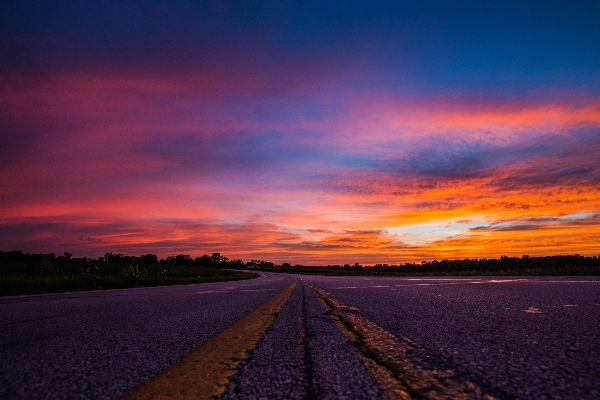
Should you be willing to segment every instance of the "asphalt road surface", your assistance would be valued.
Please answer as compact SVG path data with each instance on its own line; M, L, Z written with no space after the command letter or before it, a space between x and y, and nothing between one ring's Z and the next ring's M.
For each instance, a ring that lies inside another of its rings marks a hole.
M406 337L422 346L429 356L428 363L437 369L450 369L458 376L474 383L496 398L542 398L600 399L600 278L586 278L465 278L306 277L313 283L348 305L356 307L363 316L400 338Z
M138 386L267 300L292 282L292 278L275 275L264 276L250 280L192 285L11 297L0 298L0 399L116 399Z
M0 398L18 399L65 398L116 399L136 388L288 286L297 277L299 283L267 331L231 377L221 398L388 398L391 392L375 370L385 357L401 357L407 376L431 373L433 381L443 375L451 397L463 387L471 398L600 398L600 278L415 278L299 276L264 274L256 280L196 285L0 298ZM362 326L375 326L380 332L374 343L383 343L381 331L397 341L396 348L369 349L352 338L346 327L360 333ZM417 392L409 390L411 398L435 393L431 381ZM349 314L345 329L336 315Z

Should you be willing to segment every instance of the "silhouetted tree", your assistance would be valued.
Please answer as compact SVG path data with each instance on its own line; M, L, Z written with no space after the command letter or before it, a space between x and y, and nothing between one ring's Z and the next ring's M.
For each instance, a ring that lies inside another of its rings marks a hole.
M193 264L193 260L189 255L183 254L179 254L181 255L173 256L169 256L165 261L166 264L185 265L191 265Z
M212 266L212 258L205 254L201 257L198 257L194 259L193 264L203 268L207 268Z
M140 256L138 262L143 263L151 264L155 264L158 263L158 257L154 254L146 254Z

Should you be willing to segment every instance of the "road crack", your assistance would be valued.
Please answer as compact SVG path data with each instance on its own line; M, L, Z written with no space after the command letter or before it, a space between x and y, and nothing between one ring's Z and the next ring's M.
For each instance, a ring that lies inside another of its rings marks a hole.
M381 386L387 396L393 399L494 399L483 393L481 389L471 382L465 381L460 383L451 370L438 370L428 365L426 351L408 338L399 338L363 317L357 309L347 306L342 302L329 296L325 291L307 282L307 283L338 327L363 360L371 373Z

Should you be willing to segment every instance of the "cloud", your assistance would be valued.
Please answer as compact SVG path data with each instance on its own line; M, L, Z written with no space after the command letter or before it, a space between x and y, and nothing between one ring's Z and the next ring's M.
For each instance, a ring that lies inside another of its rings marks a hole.
M377 94L346 93L320 92L321 87L299 89L291 82L276 91L261 87L265 77L252 70L228 80L227 72L206 68L186 75L83 72L78 75L36 75L1 81L0 89L2 137L0 179L3 188L0 221L3 243L30 251L49 251L194 252L215 251L240 257L335 263L337 258L351 257L365 263L370 255L384 262L437 255L424 243L411 247L389 231L401 227L480 221L483 227L453 234L455 249L468 248L474 235L539 234L562 230L567 235L579 235L597 222L587 217L568 222L548 219L599 209L600 103L594 97L573 103L563 101L463 98L392 98ZM426 242L438 242L434 231ZM493 225L488 221L513 221Z
M555 230L560 229L566 230L579 225L600 225L600 213L579 213L570 215L554 216L524 217L516 219L496 221L487 225L474 227L469 230L475 232L512 231L550 230L551 229Z
M79 237L79 240L91 242L102 242L102 240L103 239L90 236L83 236L83 235Z
M483 226L472 228L471 227L471 231L520 231L533 230L540 229L540 226L531 224L510 224L512 225L492 226Z

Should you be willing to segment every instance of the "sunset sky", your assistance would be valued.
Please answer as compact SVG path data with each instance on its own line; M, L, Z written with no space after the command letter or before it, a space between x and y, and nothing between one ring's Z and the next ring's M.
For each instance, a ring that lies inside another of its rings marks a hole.
M296 264L396 263L438 259L561 254L600 255L600 1L441 1L437 2L181 1L49 2L8 0L0 4L0 251L57 252L96 257L110 251L133 255L153 253L161 257L182 253L196 256L218 252L230 258L257 259Z

